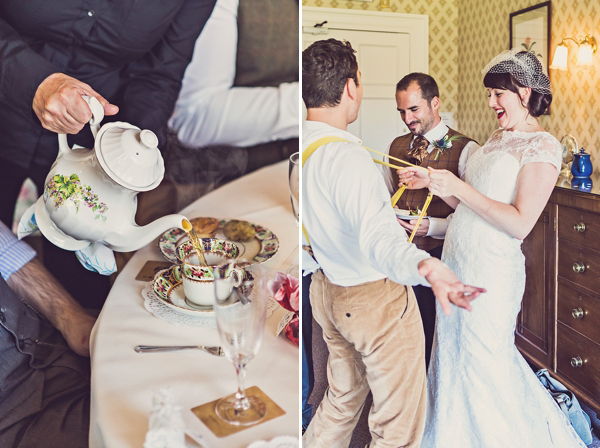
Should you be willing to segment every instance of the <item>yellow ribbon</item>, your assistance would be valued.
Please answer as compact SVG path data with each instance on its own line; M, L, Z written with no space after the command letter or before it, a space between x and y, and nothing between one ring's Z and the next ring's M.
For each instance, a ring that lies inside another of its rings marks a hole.
M422 210L420 214L416 224L408 240L411 243L421 222L424 217L428 207L433 197L433 193L429 192Z
M320 139L314 142L305 149L302 154L302 167L314 151L318 148L332 142L347 141L349 140L338 137L329 136ZM416 232L423 218L432 199L433 195L430 191L427 197L423 208L420 214L416 225L414 228L408 241L412 242ZM367 147L363 147L367 150L399 162L403 164L427 171L427 168L421 167L403 160ZM394 194L391 199L391 205L394 207L405 190L407 184L403 184ZM393 168L399 169L402 167L376 159L373 159L374 162L383 165ZM303 223L302 226L302 231L310 248L310 241L306 230Z

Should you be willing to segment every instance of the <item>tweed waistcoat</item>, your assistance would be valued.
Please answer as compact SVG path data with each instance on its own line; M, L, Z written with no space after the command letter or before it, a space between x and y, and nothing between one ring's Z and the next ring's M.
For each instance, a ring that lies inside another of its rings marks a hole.
M437 169L446 169L458 176L458 166L460 155L462 150L471 139L449 128L447 135L450 137L457 135L461 137L452 142L452 147L444 150L440 153L437 160L434 160L438 151L435 147L422 161L419 165L423 167L431 167ZM417 207L422 208L428 193L427 189L410 190L406 189L396 205L401 209L415 210ZM408 161L415 162L408 153L413 135L409 134L398 137L393 141L390 147L390 155ZM440 198L434 195L427 211L428 216L440 218L445 218L454 210ZM429 237L415 237L413 241L421 249L428 251L441 245L443 241ZM394 188L398 188L398 176L396 170L392 168L392 176Z

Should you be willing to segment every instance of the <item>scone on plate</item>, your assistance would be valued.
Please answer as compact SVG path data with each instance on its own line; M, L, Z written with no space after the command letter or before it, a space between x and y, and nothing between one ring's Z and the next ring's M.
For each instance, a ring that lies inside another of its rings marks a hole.
M212 238L216 235L218 228L219 224L218 220L214 218L204 217L198 217L190 220L198 238Z
M247 242L253 239L256 233L254 227L249 223L245 221L233 220L228 221L223 228L223 232L226 238L232 241L243 242Z

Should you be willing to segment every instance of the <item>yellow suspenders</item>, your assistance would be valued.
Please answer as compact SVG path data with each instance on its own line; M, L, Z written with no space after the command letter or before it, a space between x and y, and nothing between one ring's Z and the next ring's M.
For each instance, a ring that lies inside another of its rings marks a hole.
M311 155L320 147L332 142L349 142L349 140L338 137L328 136L317 140L308 146L302 153L302 167ZM306 240L308 246L303 246L303 249L308 251L314 259L314 255L310 247L310 240L304 225L302 222L302 230Z
M319 148L329 143L336 142L349 142L349 140L340 137L328 136L317 140L309 145L302 153L302 167L311 155ZM427 210L432 198L432 193L429 193L427 197L423 208L413 231L408 241L412 242L416 232ZM402 185L391 198L391 203L392 207L396 205L397 202L406 188L406 185ZM306 250L315 258L310 247L310 240L305 227L302 222L302 230L308 244L309 245L302 248ZM364 147L365 149L374 153L379 154L392 159L397 160L408 165L413 165L409 163L374 150L370 148ZM377 163L394 168L399 168L398 166L379 160L373 159L375 163Z

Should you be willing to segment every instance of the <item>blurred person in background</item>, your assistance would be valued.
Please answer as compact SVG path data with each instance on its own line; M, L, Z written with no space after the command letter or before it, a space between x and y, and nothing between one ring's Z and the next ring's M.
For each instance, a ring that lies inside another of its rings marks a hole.
M104 107L106 119L128 122L143 129L151 129L159 137L159 148L164 145L167 123L179 93L184 72L192 57L195 42L214 8L216 0L147 0L143 2L126 0L120 2L98 1L91 6L59 0L36 2L5 0L0 5L0 135L2 142L0 156L3 166L3 174L0 178L0 220L11 228L17 195L27 176L35 183L39 195L43 194L44 180L58 153L57 133L76 134L71 142L90 148L94 147L91 132L80 132L91 117L91 111L81 95L95 96ZM74 255L45 242L43 254L45 264L69 291L90 307L99 308L107 295L110 281L86 270L76 261Z

